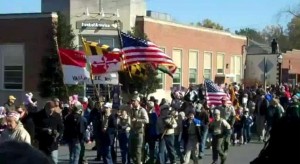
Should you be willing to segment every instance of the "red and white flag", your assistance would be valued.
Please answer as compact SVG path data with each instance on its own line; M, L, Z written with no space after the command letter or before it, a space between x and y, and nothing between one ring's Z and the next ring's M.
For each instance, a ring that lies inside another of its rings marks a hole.
M120 50L118 51L111 51L102 55L97 55L87 56L88 63L92 64L91 65L91 69L93 74L103 74L115 72L122 70L122 65L121 54Z
M78 51L66 49L59 49L59 55L63 73L64 77L64 83L67 84L77 84L80 82L85 82L89 80L90 79L90 75L89 68L87 62L85 53L81 51Z

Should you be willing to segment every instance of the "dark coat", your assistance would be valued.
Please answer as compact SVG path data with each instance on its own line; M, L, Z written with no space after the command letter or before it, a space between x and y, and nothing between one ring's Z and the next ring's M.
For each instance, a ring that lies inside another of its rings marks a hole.
M108 118L108 126L106 130L104 131L101 126L100 135L101 141L103 144L104 145L109 146L113 145L115 137L116 137L117 127L117 120L115 115L111 114ZM103 122L103 119L101 119L101 122Z
M87 124L86 120L80 114L76 113L72 113L67 116L66 115L64 130L64 140L67 142L71 142L80 143L84 141L85 129L86 131Z
M21 121L24 127L29 134L31 138L31 142L32 144L35 139L35 124L33 119L31 115L29 115L31 114L27 115L23 118L21 118Z
M184 119L182 126L183 126L182 133L182 138L185 144L186 143L187 143L189 139L188 131L190 124L188 119L186 119L185 121ZM194 118L192 122L195 125L196 129L196 134L199 142L201 142L201 130L202 122L199 120L195 118Z
M51 154L52 151L57 150L58 150L58 138L62 135L63 131L63 125L61 117L58 113L54 112L53 113L52 115L48 115L45 110L42 110L35 115L36 134L36 138L39 142L39 149L41 150L48 155ZM50 130L51 132L48 131Z
M102 111L101 113L100 109L95 108L93 109L92 110L90 114L90 117L88 121L88 124L92 123L93 125L93 132L94 136L93 136L95 139L100 137L100 132L102 125Z

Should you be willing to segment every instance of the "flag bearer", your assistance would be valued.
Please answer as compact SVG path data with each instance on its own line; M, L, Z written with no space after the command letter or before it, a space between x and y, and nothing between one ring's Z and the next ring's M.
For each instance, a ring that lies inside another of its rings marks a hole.
M132 108L130 116L131 120L130 142L130 146L129 144L130 150L130 154L133 161L133 164L141 164L142 162L142 151L144 140L144 133L145 135L144 129L145 123L146 125L149 121L148 115L146 110L144 108L140 106L140 99L137 94L132 98L131 102Z

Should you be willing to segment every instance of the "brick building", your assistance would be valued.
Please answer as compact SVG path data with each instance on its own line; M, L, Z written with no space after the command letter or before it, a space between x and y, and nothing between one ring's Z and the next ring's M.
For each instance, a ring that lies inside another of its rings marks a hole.
M198 84L203 82L203 77L217 81L219 83L236 81L240 82L244 75L244 71L245 53L244 49L247 41L245 37L234 35L230 33L211 29L184 25L143 16L137 16L136 21L136 26L147 35L150 40L160 46L167 54L171 56L178 67L173 79L167 75L160 73L158 76L161 81L160 88L155 95L159 98L169 98L171 86L182 86L187 87L191 84ZM42 55L46 53L49 48L49 31L51 30L53 21L57 20L57 14L51 13L33 13L29 14L6 14L0 15L0 22L2 26L0 30L0 60L0 70L1 74L0 79L0 102L4 102L7 96L11 94L17 96L20 103L24 98L25 92L32 91L37 97L38 93L39 75L42 68Z
M293 49L292 51L287 51L287 52L283 54L282 70L282 82L286 83L287 82L291 83L292 84L298 84L300 81L300 50Z
M25 93L30 91L36 96L38 96L39 75L42 68L42 56L46 53L49 48L49 33L52 28L53 21L57 20L57 13L31 13L29 14L0 14L0 22L1 26L0 31L0 77L0 103L4 102L10 94L15 95L19 103L23 101L25 97Z
M178 67L173 79L164 74L159 74L158 76L161 80L161 88L156 95L161 96L164 92L163 96L168 96L170 92L170 88L173 86L182 86L187 87L191 84L198 84L203 82L204 78L211 79L219 83L230 82L239 82L243 79L245 58L245 49L247 41L247 37L230 34L232 33L207 28L183 25L168 21L161 20L143 16L137 16L136 23L137 28L146 34L149 39L156 44L170 56Z

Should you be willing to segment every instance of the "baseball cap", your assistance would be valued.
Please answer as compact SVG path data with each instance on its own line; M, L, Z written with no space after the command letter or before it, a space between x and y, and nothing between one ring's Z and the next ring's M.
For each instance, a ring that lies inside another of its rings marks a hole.
M214 114L220 114L220 110L216 109L215 108Z
M88 102L88 98L87 97L83 97L83 102Z
M74 112L78 113L82 112L83 108L83 107L81 103L77 101L74 105Z
M152 101L148 101L147 104L148 107L153 108L154 106L154 102Z
M108 108L112 108L112 103L107 102L102 106Z
M54 102L58 102L61 101L57 98L54 98L53 100Z
M10 95L8 99L11 100L16 100L16 98L12 95Z
M131 100L134 101L139 101L140 103L140 97L138 96L133 96Z

